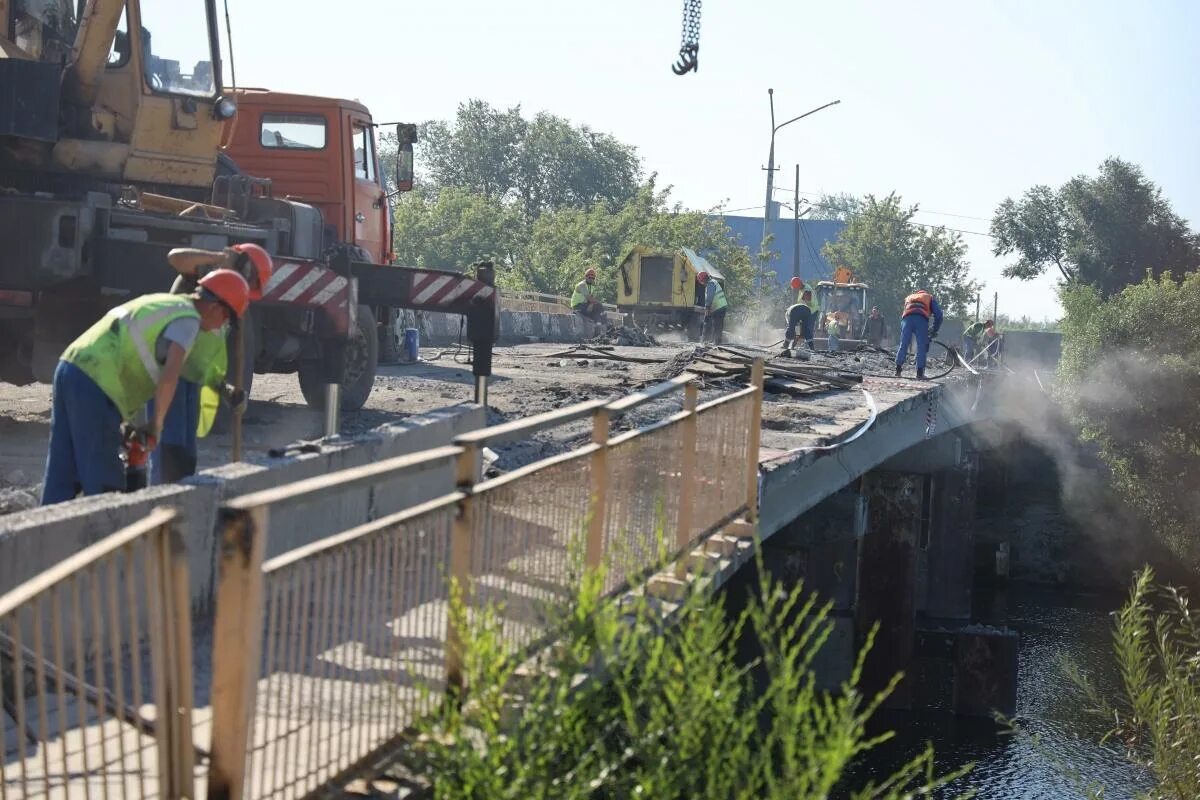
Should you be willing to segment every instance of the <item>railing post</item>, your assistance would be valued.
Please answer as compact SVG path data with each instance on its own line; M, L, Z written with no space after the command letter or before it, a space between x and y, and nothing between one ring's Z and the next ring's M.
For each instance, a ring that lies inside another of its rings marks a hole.
M587 536L585 550L585 565L590 571L602 568L608 487L608 468L607 461L610 426L610 415L607 408L598 408L593 415L593 427L592 442L599 447L592 455L590 470L590 498Z
M687 572L688 555L687 549L691 543L692 535L696 453L698 441L698 415L696 410L698 402L698 385L693 381L685 385L684 410L688 415L681 421L680 441L681 445L681 452L678 499L678 525L676 535L676 549L680 553L676 563L676 578L685 579Z
M263 634L263 579L262 568L268 520L268 509L262 506L250 509L220 509L220 548L213 649L213 674L211 698L213 710L211 757L207 796L209 800L243 800L246 780L247 753L250 740Z
M479 446L467 443L456 460L456 482L458 490L464 493L451 528L449 590L457 586L465 617L470 600L472 533L474 522L474 504L473 489L478 477ZM465 684L463 672L465 661L465 632L459 629L450 594L448 601L446 620L446 638L445 675L447 692L461 698Z
M159 725L164 729L167 751L159 756L167 762L159 769L163 779L162 796L170 800L195 797L194 759L192 723L194 684L189 573L185 546L173 516L156 534L159 573L164 576L163 612L161 617L164 628L163 640L166 644L165 703L159 710Z
M756 390L752 396L752 403L749 436L746 496L747 520L752 526L758 523L758 492L759 454L761 439L761 428L764 376L764 360L758 356L752 363L751 381Z

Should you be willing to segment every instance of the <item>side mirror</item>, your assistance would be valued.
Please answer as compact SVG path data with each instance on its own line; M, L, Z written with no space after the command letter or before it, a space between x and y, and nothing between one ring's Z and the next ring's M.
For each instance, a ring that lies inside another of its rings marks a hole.
M417 128L415 124L398 123L396 131L398 147L396 162L395 181L396 190L402 192L409 191L413 188L414 173L413 144L417 142Z

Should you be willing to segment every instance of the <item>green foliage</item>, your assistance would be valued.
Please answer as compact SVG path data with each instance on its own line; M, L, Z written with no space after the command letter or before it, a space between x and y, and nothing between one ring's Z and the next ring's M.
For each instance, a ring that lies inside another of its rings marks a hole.
M1059 293L1066 313L1062 324L1064 339L1059 388L1064 403L1087 439L1097 442L1118 491L1133 506L1172 550L1192 566L1200 566L1200 540L1194 526L1200 512L1200 495L1194 488L1200 480L1200 326L1193 324L1200 314L1200 273L1189 273L1178 283L1169 272L1131 286L1105 300L1096 286L1069 284Z
M1141 281L1148 269L1155 277L1169 271L1178 275L1200 267L1200 238L1191 232L1184 220L1175 213L1158 186L1146 178L1139 166L1111 157L1102 163L1097 177L1077 176L1056 190L1042 184L1029 189L1020 200L1006 199L998 208L991 223L996 256L1015 254L1019 259L1004 270L1005 276L1028 280L1040 275L1053 265L1066 281L1095 286L1104 297L1120 291L1124 286Z
M949 316L965 316L969 305L972 311L978 285L969 279L969 266L965 259L966 247L958 234L911 224L918 207L903 205L900 197L893 193L882 199L867 194L857 210L849 216L847 226L836 241L825 244L823 255L833 264L850 268L857 279L871 285L873 301L886 314L898 314L904 297L919 288L929 288Z
M516 252L524 246L523 225L520 213L515 209L458 188L446 187L434 194L422 188L401 196L394 206L395 256L403 264L445 269L458 269L480 260L492 260L501 264L511 262Z
M492 201L515 202L531 219L547 211L571 207L587 207L599 202L621 205L632 198L640 186L641 168L635 148L607 135L544 112L527 121L518 106L502 111L481 100L473 99L459 105L454 123L433 120L421 126L418 167L427 176L430 187L455 187Z
M806 218L812 220L827 220L848 222L851 218L863 212L864 200L856 196L844 193L834 194L822 194L816 202L811 204L812 209Z
M503 609L492 608L475 617L467 650L467 703L447 706L438 718L428 722L412 753L424 773L435 778L435 797L442 800L552 798L558 800L650 797L658 799L825 798L835 791L851 798L905 798L932 791L964 773L937 778L930 748L884 781L849 787L845 772L853 760L890 736L866 737L865 724L886 694L867 699L857 687L862 656L850 680L834 695L816 689L812 661L830 633L826 611L796 588L788 591L766 578L744 612L729 620L719 601L697 594L688 598L668 629L649 600L617 607L601 598L602 576L587 574L571 610L557 621L563 637L530 668L517 669L524 657L509 655L500 639ZM739 663L734 646L742 635L752 637L762 648L762 659L750 665ZM466 625L461 603L451 610ZM592 678L581 683L576 677L587 670Z
M997 327L1001 332L1008 331L1061 331L1061 321L1048 319L1036 320L1026 315L1016 318L1000 313L996 321ZM988 318L985 313L980 319ZM972 316L971 321L975 320Z
M1147 568L1136 577L1129 600L1117 615L1113 635L1113 648L1122 683L1122 694L1114 700L1103 697L1089 677L1079 669L1068 664L1068 671L1092 712L1112 727L1106 739L1122 744L1128 756L1155 777L1155 790L1141 795L1146 800L1192 800L1200 796L1200 626L1185 596L1172 587L1155 590L1153 572Z

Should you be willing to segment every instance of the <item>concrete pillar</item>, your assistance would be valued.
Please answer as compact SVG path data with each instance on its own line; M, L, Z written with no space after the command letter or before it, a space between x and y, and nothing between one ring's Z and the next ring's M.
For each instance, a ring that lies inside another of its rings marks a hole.
M929 618L965 620L971 617L972 586L974 577L974 537L978 467L977 455L971 451L964 453L960 466L933 474L932 510L926 556L929 579L926 588L923 611Z
M816 592L823 602L831 602L834 611L851 611L854 603L859 539L863 527L862 498L855 485L837 492L804 513L763 543L763 562L772 575L789 588L802 581L806 591Z
M916 598L919 537L925 476L915 473L875 471L863 476L862 491L866 499L866 525L859 552L855 617L856 631L861 644L875 622L880 624L873 648L864 665L863 688L869 694L883 688L898 671L908 673L912 665L916 619ZM906 676L888 701L892 708L911 708L913 695L912 681Z

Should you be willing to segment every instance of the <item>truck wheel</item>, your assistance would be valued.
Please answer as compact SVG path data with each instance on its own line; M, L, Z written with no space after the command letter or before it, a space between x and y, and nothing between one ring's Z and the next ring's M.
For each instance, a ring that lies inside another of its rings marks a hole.
M254 362L257 351L256 330L248 310L242 321L244 328L244 340L246 356L243 366L243 389L249 398L254 378ZM232 428L233 416L231 409L222 397L212 426L211 435L223 435L230 432ZM230 334L227 340L227 358L230 372L227 376L227 382L232 383L232 370L235 362L234 345L234 337Z
M379 359L379 339L373 312L366 306L359 306L356 332L345 346L345 369L343 374L341 403L342 411L358 411L364 406L372 390ZM301 391L309 407L315 410L324 410L325 404L326 371L324 362L301 362L298 371Z

